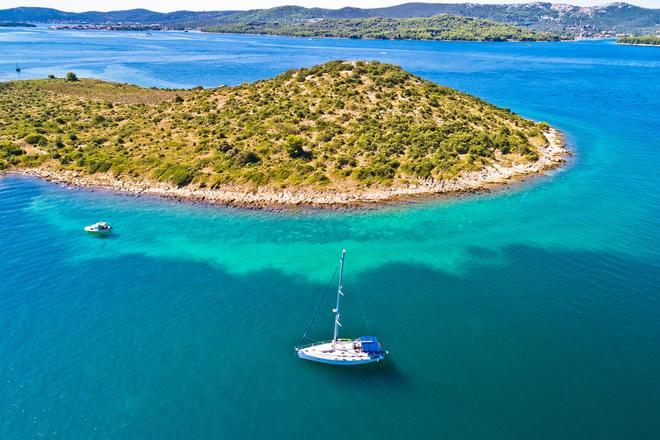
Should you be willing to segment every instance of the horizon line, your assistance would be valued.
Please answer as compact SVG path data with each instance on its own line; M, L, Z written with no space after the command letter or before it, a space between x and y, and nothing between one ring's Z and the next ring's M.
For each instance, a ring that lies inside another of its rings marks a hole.
M203 10L187 9L181 9L162 11L139 7L128 9L112 9L108 10L94 9L77 11L61 9L48 6L16 6L8 8L2 8L1 11L20 9L45 9L74 14L123 12L134 11L146 11L159 14L168 14L180 12L210 13L213 12L239 12L265 10L287 7L300 7L306 9L317 9L337 11L345 9L371 10L380 9L384 9L409 4L444 5L473 5L496 6L510 6L530 4L541 4L560 5L581 8L596 8L619 4L628 5L643 9L656 10L660 8L651 8L624 1L605 2L601 4L590 6L580 6L565 2L558 2L533 0L531 1L522 1L514 3L487 3L476 1L443 2L421 1L405 1L401 3L396 3L389 6L385 6L365 8L354 6L345 6L337 8L333 8L310 6L302 6L298 4L288 3L264 8L234 9L207 9Z

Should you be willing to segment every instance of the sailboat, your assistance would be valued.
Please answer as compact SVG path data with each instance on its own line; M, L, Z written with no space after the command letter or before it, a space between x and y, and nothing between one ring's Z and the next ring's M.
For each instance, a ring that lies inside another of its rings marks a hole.
M15 69L17 73L20 73L21 72L21 68L17 65L19 64L16 64L16 68Z
M333 340L329 341L319 342L294 348L299 358L316 362L337 365L357 365L382 361L387 352L383 350L379 341L375 336L364 336L354 339L339 338L340 316L340 298L344 296L343 287L343 271L346 251L343 249L340 261L338 286L337 290L336 305L333 311L335 315Z

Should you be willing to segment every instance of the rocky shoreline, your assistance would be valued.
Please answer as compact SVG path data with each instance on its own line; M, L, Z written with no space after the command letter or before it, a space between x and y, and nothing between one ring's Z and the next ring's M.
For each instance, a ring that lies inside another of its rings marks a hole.
M56 171L40 168L19 170L17 173L36 177L61 184L92 189L99 189L115 191L126 194L152 196L217 205L245 208L270 209L301 207L326 208L353 208L386 204L402 201L412 201L433 196L483 192L529 177L541 175L564 164L571 153L566 147L563 135L557 129L550 129L545 135L548 140L548 146L538 149L539 159L534 162L509 166L494 164L476 172L470 172L452 181L440 181L428 180L410 184L388 187L351 188L345 191L320 189L315 188L277 189L261 187L253 189L227 184L213 189L199 188L180 188L161 182L129 180L118 179L107 173L90 175L74 171Z

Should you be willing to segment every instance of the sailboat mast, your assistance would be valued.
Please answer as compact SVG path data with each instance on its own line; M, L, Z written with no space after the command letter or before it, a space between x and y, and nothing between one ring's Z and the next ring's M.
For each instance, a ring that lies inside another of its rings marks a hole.
M346 250L344 249L341 256L340 265L338 285L336 304L336 306L333 311L335 314L334 332L333 339L333 344L337 341L338 335L338 328L341 326L340 321L340 296L344 296L343 289L343 274L344 262Z

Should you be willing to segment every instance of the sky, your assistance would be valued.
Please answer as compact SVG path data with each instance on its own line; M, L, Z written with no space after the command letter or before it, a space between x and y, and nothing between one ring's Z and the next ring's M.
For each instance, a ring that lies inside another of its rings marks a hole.
M103 11L142 8L164 12L186 9L191 10L239 10L265 8L282 5L289 5L293 4L307 7L340 8L346 6L350 6L366 8L388 6L404 3L410 1L421 1L434 2L430 0L89 0L85 1L75 0L0 0L0 9L22 6L32 6L49 7L67 11L87 11L92 10ZM611 2L614 0L543 0L559 3L567 3L582 6L592 6ZM631 0L627 2L640 6L651 8L660 8L660 0ZM525 0L472 0L479 3L521 3ZM464 3L470 0L442 0L441 3Z

